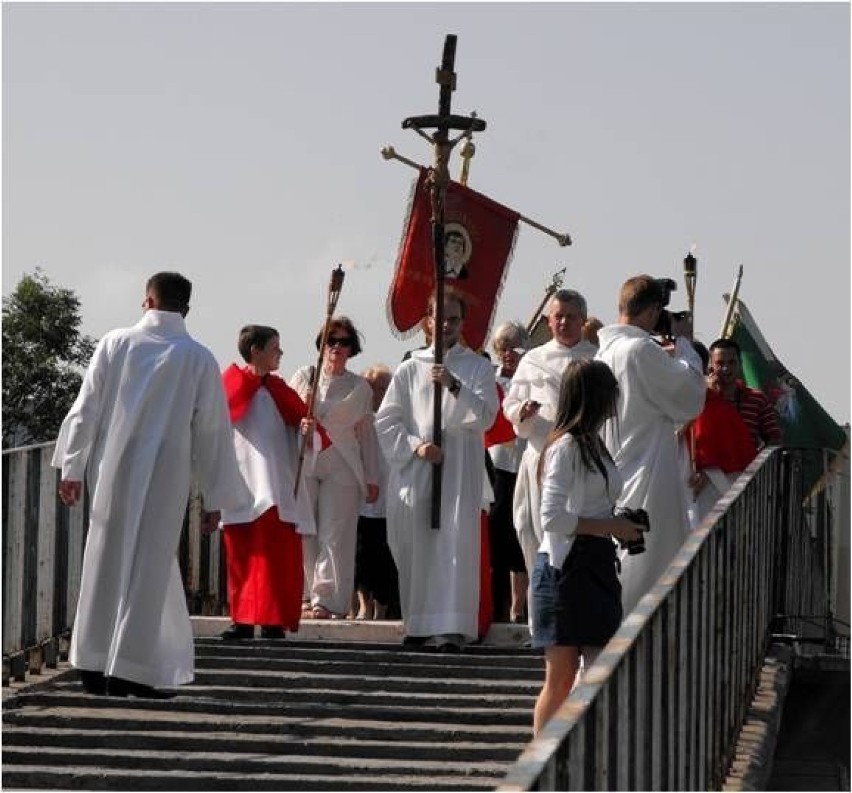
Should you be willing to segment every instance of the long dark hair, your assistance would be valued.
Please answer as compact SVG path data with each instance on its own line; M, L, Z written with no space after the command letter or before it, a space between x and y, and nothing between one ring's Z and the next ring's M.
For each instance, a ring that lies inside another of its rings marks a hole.
M615 414L619 392L617 381L609 366L600 360L578 359L569 362L562 376L555 424L548 437L540 457L537 475L540 484L547 449L566 434L571 434L579 448L584 465L590 470L599 469L606 479L604 460L612 460L599 434L603 423Z

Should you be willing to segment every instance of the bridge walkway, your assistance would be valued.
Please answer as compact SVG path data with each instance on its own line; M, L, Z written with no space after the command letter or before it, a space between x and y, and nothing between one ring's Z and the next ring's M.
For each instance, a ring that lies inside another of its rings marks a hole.
M541 655L522 646L521 630L515 628L508 646L476 645L455 656L400 647L397 624L372 627L369 641L342 641L343 631L325 631L326 637L232 643L205 636L196 637L196 680L169 700L97 698L84 692L73 669L9 695L4 700L2 784L4 788L86 790L494 790L531 737L531 713L543 676ZM322 633L322 628L309 625L301 634Z

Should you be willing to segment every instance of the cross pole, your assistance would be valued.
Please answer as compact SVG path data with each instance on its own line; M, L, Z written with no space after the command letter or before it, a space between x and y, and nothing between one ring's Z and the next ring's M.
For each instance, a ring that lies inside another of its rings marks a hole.
M434 265L435 269L435 304L433 322L433 342L435 350L435 364L443 364L443 332L445 261L444 238L444 211L447 188L450 180L449 169L449 158L455 144L468 133L483 131L487 123L474 115L467 117L451 114L451 95L456 86L454 67L457 36L448 33L445 39L441 65L436 72L436 81L440 87L438 114L406 118L402 123L402 129L413 129L433 145L433 165L429 174ZM440 529L442 463L433 465L433 483L431 507L431 528ZM434 385L433 427L433 445L441 446L441 417L442 385L437 381ZM451 141L449 130L462 130L462 134ZM431 136L422 131L430 128L435 130Z

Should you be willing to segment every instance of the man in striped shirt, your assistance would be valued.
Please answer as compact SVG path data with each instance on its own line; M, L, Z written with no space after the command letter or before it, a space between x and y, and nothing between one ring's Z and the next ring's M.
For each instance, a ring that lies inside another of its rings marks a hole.
M761 391L747 387L740 378L741 372L740 347L730 338L720 338L710 345L707 382L708 388L704 410L687 431L694 470L687 482L693 494L693 502L690 506L690 522L696 527L722 494L726 492L763 446L783 444L783 437L774 406Z
M741 380L741 352L737 343L729 338L721 338L711 343L708 379L708 385L734 404L749 429L758 450L767 445L779 445L784 441L775 408L761 391L747 387Z

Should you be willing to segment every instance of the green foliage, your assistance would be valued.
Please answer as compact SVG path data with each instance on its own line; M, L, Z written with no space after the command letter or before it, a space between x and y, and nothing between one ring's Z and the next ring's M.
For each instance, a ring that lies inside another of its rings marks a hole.
M2 320L2 381L3 447L54 440L62 420L76 397L82 381L82 372L94 352L95 340L81 333L80 302L72 290L53 285L40 269L36 268L35 273L23 276L12 295L3 298Z

